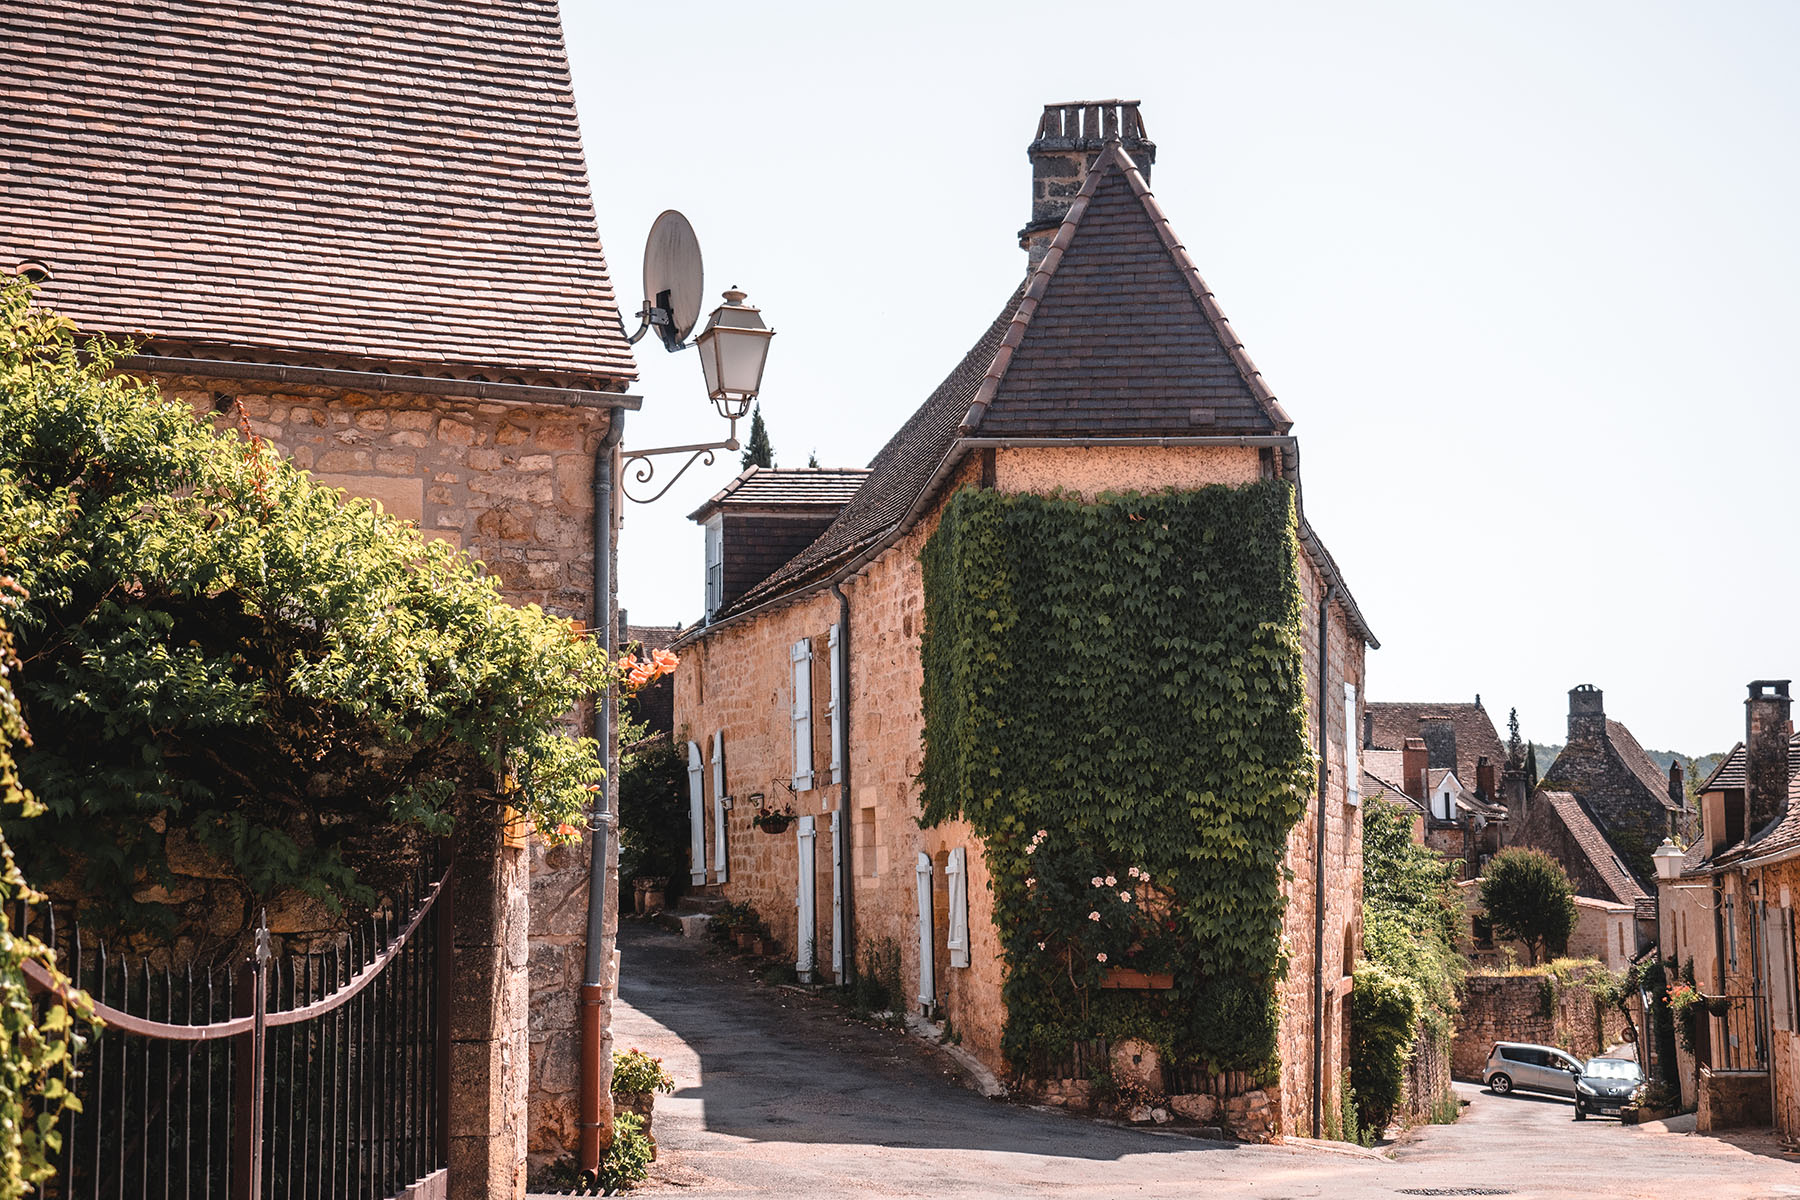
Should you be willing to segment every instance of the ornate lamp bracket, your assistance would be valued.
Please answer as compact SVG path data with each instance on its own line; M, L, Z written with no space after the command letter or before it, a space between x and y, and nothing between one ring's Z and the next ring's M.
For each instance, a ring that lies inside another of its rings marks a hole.
M627 499L640 504L652 503L659 499L697 462L709 467L715 460L715 452L722 450L737 451L742 447L735 435L736 420L732 418L729 436L725 441L664 447L633 451L621 451L622 465L620 491ZM656 465L652 460L657 457L687 453L688 459L657 491L647 496L632 495L629 484L633 481L641 485L650 484L655 475Z

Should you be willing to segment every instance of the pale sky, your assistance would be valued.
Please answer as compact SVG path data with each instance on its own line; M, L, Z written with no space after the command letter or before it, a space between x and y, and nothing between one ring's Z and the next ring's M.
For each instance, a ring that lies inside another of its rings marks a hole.
M1256 4L607 4L562 0L599 224L624 310L637 309L643 240L658 211L677 207L693 221L707 261L708 311L726 285L741 285L775 330L762 398L779 465L864 465L984 330L1025 270L1015 234L1029 214L1028 145L1045 102L1137 98L1158 153L1153 189L1294 425L1301 444L1306 507L1383 645L1367 663L1371 699L1469 700L1479 691L1499 727L1516 704L1528 738L1562 741L1568 688L1591 681L1647 747L1703 754L1741 738L1747 681L1800 675L1800 556L1789 551L1797 440L1792 330L1799 326L1800 5L1770 3ZM694 469L655 506L627 505L620 597L637 624L691 622L702 607L702 536L685 516L738 471L736 455ZM645 408L626 425L632 447L721 437L692 351L671 357L651 337L637 346Z

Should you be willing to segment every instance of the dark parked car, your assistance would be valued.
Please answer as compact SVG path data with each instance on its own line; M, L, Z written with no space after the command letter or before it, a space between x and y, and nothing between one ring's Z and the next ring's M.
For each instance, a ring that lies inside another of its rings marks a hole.
M1644 1080L1637 1062L1629 1059L1596 1057L1588 1060L1576 1081L1575 1094L1575 1120L1585 1120L1589 1113L1616 1116Z
M1483 1080L1495 1094L1506 1094L1515 1090L1538 1092L1571 1097L1576 1096L1576 1079L1582 1070L1581 1062L1559 1049L1543 1045L1501 1042L1493 1046L1482 1076Z

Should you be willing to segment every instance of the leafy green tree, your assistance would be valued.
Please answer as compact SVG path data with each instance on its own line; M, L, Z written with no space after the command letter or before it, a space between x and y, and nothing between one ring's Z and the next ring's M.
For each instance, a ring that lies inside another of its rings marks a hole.
M1507 747L1507 761L1509 768L1518 769L1524 766L1524 750L1517 711L1515 706L1509 713L1508 725L1509 733Z
M1573 888L1561 865L1542 852L1515 847L1501 851L1490 860L1479 882L1480 897L1496 936L1525 943L1530 962L1535 965L1543 953L1563 946L1574 929L1577 914Z
M69 982L57 968L53 950L34 936L13 931L11 915L20 902L36 903L44 898L28 886L4 837L0 835L0 1200L21 1200L54 1174L53 1157L62 1146L57 1124L62 1109L80 1111L81 1105L71 1088L78 1074L75 1057L85 1044L85 1029L92 1024L92 1009L85 995L72 991L63 1002L41 1003L32 995L24 974L27 962L66 988ZM24 820L41 814L42 808L21 784L13 750L31 743L11 681L18 666L7 616L24 596L9 574L5 544L0 542L0 815ZM7 348L0 345L0 371L7 366Z
M1361 1126L1371 1129L1384 1128L1402 1100L1406 1066L1421 1022L1428 1036L1448 1045L1463 962L1455 947L1460 930L1462 909L1452 865L1411 839L1412 817L1389 803L1369 804L1363 818L1364 899L1363 918L1363 963L1357 965L1352 995L1351 1080Z
M741 457L741 467L747 468L753 465L768 469L775 466L774 454L765 423L760 413L760 403L753 410L751 427L744 452Z
M161 400L154 386L112 373L116 349L101 341L78 353L70 325L33 308L22 285L0 292L0 537L26 594L13 613L22 664L15 686L37 744L19 757L21 778L47 810L39 819L6 825L22 860L40 884L80 870L74 886L104 917L137 927L173 922L172 911L134 896L146 883L169 883L165 845L179 831L225 863L244 892L246 921L255 899L292 888L328 901L368 897L344 855L355 844L381 846L447 830L466 805L513 805L548 833L569 835L601 771L593 742L569 736L564 717L608 675L604 654L568 622L504 602L494 581L468 556L309 478L258 438L215 430L183 404Z

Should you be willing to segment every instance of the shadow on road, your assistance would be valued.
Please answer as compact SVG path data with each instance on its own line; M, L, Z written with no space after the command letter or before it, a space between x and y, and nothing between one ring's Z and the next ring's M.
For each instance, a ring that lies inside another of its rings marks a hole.
M677 1037L700 1059L700 1082L679 1079L675 1098L700 1100L705 1132L758 1141L851 1144L927 1150L979 1150L1103 1160L1158 1152L1235 1151L1236 1145L1094 1123L1081 1118L986 1099L958 1083L958 1072L948 1055L913 1038L853 1020L835 1003L756 982L744 964L706 945L637 921L625 921L617 937L622 956L621 1000ZM630 1048L633 1014L626 1013L618 1048Z

